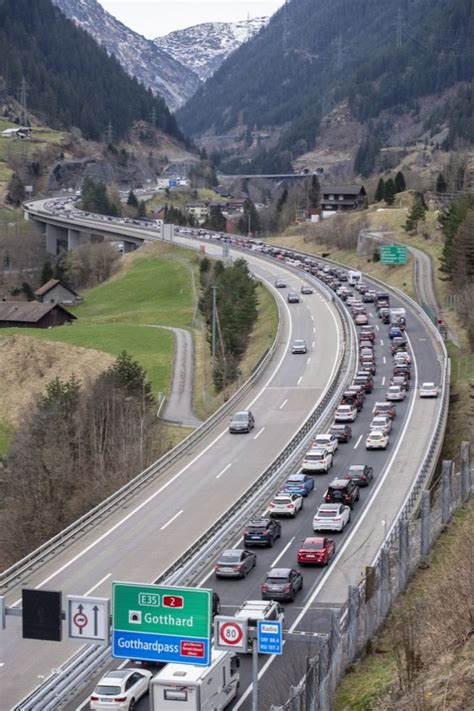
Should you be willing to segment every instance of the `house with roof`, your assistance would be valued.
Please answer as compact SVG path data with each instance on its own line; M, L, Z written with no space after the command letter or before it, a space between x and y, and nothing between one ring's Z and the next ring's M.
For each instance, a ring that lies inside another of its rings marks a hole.
M82 297L73 289L58 279L51 279L34 292L37 301L41 303L48 303L68 305L76 305L82 301Z
M66 323L70 323L77 318L62 306L58 304L50 303L40 303L36 301L24 302L16 302L0 301L0 328L10 327L39 328L49 328L63 325Z
M206 220L209 215L209 204L205 200L200 202L194 202L186 204L186 210L187 214L192 215L194 219L197 223L202 224Z
M367 194L363 185L335 185L333 186L324 186L322 189L322 196L320 202L321 209L324 211L343 211L359 209L366 209L368 205Z

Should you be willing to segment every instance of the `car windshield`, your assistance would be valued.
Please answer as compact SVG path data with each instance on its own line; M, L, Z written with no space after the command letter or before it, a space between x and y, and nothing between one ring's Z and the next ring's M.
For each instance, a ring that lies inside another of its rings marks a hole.
M364 470L364 465L351 465L349 469L349 472L358 473Z
M370 437L373 439L377 439L382 437L382 433L378 430L374 430L370 433Z
M240 552L236 551L231 551L223 554L222 555L219 560L218 563L232 563L239 562L241 556Z
M268 577L265 582L271 584L276 585L280 585L285 583L287 579L288 578L278 577Z
M247 531L250 533L260 533L264 532L267 528L267 526L263 524L255 524L257 525L252 525L248 527Z
M245 421L248 419L248 415L245 413L237 413L233 418L234 421Z
M303 551L304 550L323 550L324 548L324 542L321 538L321 540L309 541L305 541L302 546Z
M291 477L287 480L287 483L292 484L300 484L304 482L304 478L300 475L296 475Z
M318 461L324 459L324 453L320 452L315 452L317 453L308 453L305 458L308 461Z
M424 383L422 387L425 388L433 388L435 387L434 383Z
M317 512L317 516L319 518L332 518L337 516L337 512L335 511L330 511L325 510Z
M293 343L294 346L299 347L306 345L304 344L306 343L302 340L295 340Z
M281 505L288 504L292 503L292 499L288 497L274 497L276 498L272 501L276 504Z
M113 696L121 694L121 687L119 686L102 685L98 685L95 690L95 694L103 696Z

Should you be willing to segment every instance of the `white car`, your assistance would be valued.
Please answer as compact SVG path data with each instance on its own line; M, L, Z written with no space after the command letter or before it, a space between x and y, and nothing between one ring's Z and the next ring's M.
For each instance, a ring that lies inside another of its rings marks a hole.
M303 497L299 494L280 492L272 500L269 507L270 516L288 516L295 517L298 512L303 508Z
M357 408L350 405L342 405L337 408L335 415L335 422L355 422L357 415Z
M129 668L125 668L120 670L112 670L108 672L101 678L90 697L90 707L91 711L99 711L103 709L107 709L115 711L128 711L133 708L138 700L148 692L151 679L153 675L150 671L143 669L138 670Z
M313 441L312 447L314 448L321 447L326 449L334 455L339 445L338 439L333 435L328 433L326 434L321 434L317 435Z
M419 394L420 398L437 398L439 393L439 388L435 383L431 382L426 382L421 385Z
M313 519L313 529L315 532L327 530L342 531L349 522L351 518L351 511L350 507L340 504L321 504Z
M328 472L332 465L333 461L333 454L326 448L317 447L315 448L311 448L306 454L302 463L302 472Z
M386 401L403 401L405 398L405 393L406 393L405 389L398 385L394 385L389 387L386 393Z
M387 448L389 441L389 435L380 429L372 429L369 433L366 439L365 446L367 450L374 449L381 449L385 450Z
M372 419L368 430L380 429L387 434L391 434L390 433L392 426L392 422L390 418L386 416L378 415Z

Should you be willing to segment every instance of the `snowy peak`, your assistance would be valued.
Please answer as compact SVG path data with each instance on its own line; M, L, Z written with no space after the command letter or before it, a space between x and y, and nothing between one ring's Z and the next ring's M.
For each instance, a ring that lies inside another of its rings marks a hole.
M269 17L259 17L251 19L230 23L216 22L203 23L182 30L178 30L161 37L157 37L154 41L157 46L196 74L203 81L210 77L230 54L242 44L250 39L269 23Z
M128 28L105 10L97 0L53 0L54 4L71 20L89 34L112 55L114 55L129 75L133 76L156 94L161 95L165 100L169 108L174 111L193 95L201 82L195 73L168 54L153 41L147 39Z

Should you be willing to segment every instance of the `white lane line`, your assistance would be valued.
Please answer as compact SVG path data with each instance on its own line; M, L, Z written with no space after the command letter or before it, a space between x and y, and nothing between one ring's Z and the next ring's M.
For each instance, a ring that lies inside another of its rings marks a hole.
M106 580L113 575L110 573L106 575L97 583L84 594L84 598L88 596Z
M387 357L383 356L383 363L386 364L386 358Z
M375 315L371 312L369 312L369 315L372 319L374 316Z
M4 666L5 664L5 662L0 662L0 668Z
M313 332L315 335L316 331L316 329L314 326L313 328Z
M375 327L375 328L378 332L380 329L378 324L376 324Z
M396 456L404 438L405 433L409 425L415 402L415 397L412 398L403 428L396 446L375 489L369 499L365 508L358 519L348 537L342 545L332 563L332 565L323 575L315 589L288 631L292 634L302 620L325 584L328 578L335 566L363 523L371 507L371 505L384 483L390 471ZM238 703L232 708L236 711L243 705L250 694L252 689L252 683L245 690ZM268 660L262 667L258 675L258 679L261 679L268 668L275 659L277 655L271 655ZM415 374L415 393L417 389L418 375L416 361L414 358ZM407 339L411 349L411 344L407 336ZM397 513L395 520L399 517Z
M357 449L362 439L363 435L360 435L356 443L353 448L356 449Z
M184 510L181 510L175 514L169 521L160 528L160 530L164 530L172 523L182 514Z
M228 463L224 468L217 476L216 474L216 479L219 479L232 465L232 463Z
M262 434L265 429L265 427L262 427L259 431L253 438L255 440Z
M271 568L275 567L278 562L282 557L284 554L288 549L295 539L293 536L284 548L273 562L271 563L270 568Z
M279 408L280 410L283 409L283 408L286 404L288 401L288 399L285 399L282 404L281 404Z
M314 321L314 316L315 315L311 314L311 320Z
M383 348L384 344L384 340L382 339L380 339L380 344Z
M311 357L308 357L307 360L307 365L309 365L311 361Z
M297 381L297 385L299 385L301 383L303 375L302 377L301 375Z
M386 378L384 375L382 378L381 385L384 386L385 384Z
M315 341L312 341L312 348L316 347L315 346Z

